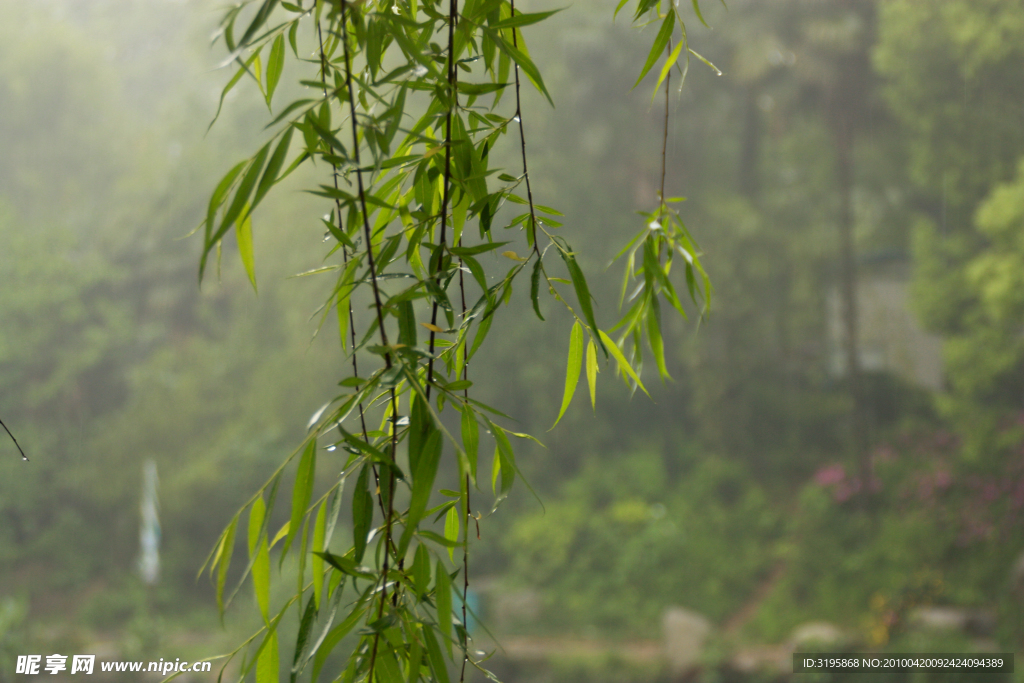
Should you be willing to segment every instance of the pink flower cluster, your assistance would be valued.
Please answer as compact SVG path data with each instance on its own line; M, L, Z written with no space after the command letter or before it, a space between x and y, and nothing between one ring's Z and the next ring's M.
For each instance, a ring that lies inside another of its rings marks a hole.
M861 492L865 488L860 477L849 477L844 466L836 463L820 467L813 476L813 481L821 487L831 487L834 500L839 503L845 502ZM881 482L872 475L867 488L872 492L878 492L881 488Z

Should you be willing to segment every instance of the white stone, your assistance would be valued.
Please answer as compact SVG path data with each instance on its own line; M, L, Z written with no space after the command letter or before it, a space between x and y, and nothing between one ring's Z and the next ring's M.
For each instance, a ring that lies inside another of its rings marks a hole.
M678 607L668 607L662 615L662 627L664 655L674 676L682 674L694 668L699 664L706 640L711 631L711 623L703 616L698 613Z

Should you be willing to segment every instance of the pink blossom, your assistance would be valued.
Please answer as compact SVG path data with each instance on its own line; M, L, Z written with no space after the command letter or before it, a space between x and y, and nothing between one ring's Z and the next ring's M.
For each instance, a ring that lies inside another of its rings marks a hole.
M846 477L845 468L840 464L832 464L821 468L815 473L813 478L816 483L821 486L828 486L838 484L844 481Z

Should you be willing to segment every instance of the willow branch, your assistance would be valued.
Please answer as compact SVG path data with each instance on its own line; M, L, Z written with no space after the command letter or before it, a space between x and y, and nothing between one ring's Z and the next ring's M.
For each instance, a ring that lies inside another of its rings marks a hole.
M366 244L368 263L380 338L385 350L384 358L386 367L390 369L393 364L386 331L376 265L373 252L372 233L369 223L366 196L361 167L358 134L358 121L352 85L351 62L347 31L348 15L348 0L340 0L341 16L340 36L342 42L345 67L346 94L351 115L351 125L356 178ZM389 567L391 538L393 525L394 489L394 468L390 467L389 472L388 504L385 521L385 548L381 581L381 600L377 618L382 618L387 599L387 579ZM397 447L397 400L395 389L391 388L390 395L392 412L391 443L391 459L394 464ZM370 663L368 680L373 681L373 671L379 644L380 633L375 633Z
M520 92L521 84L519 64L515 64L515 77L516 111L515 119L518 123L521 143L521 153L524 179L526 184L530 218L530 232L529 236L535 253L539 259L541 255L536 238L537 226L537 221L532 192L532 188L527 163L527 155ZM512 27L513 46L518 50L517 29ZM511 15L514 19L516 13L514 0L510 0Z
M665 199L665 189L667 162L667 150L670 115L670 89L671 69L669 69L665 79L665 104L661 174L659 198L660 204L660 213L664 211L667 207ZM672 41L670 36L666 50L671 56L672 48Z
M441 223L439 239L439 245L446 244L446 235L448 208L451 196L451 159L452 137L452 114L457 104L457 72L455 64L454 43L454 32L457 15L457 0L449 0L447 80L449 93L448 108L446 118L445 149L445 163L442 202L440 212ZM428 360L426 394L429 402L433 377L436 334L435 330L431 328L429 340L430 359ZM435 283L441 288L441 266L443 262L443 249L439 251L438 264L430 264L436 270ZM436 327L439 304L436 297L432 305L431 320L432 327Z
M30 460L27 457L11 431L7 427L0 419L0 426L2 426L14 443L22 457L22 461L26 461Z
M349 318L349 327L352 346L352 368L354 377L359 377L356 349L357 345L353 307L350 299L347 308L347 314ZM316 21L321 69L321 81L323 95L326 101L328 97L326 82L327 63L322 36L320 21ZM366 426L363 402L359 401L358 408L363 439L368 442L368 431ZM335 199L335 209L337 217L338 231L344 231L340 194ZM335 190L340 192L339 181L339 169L335 162L331 160L332 176ZM347 247L342 243L343 262L347 265L349 258ZM376 476L376 467L373 468ZM339 315L343 314L339 310Z

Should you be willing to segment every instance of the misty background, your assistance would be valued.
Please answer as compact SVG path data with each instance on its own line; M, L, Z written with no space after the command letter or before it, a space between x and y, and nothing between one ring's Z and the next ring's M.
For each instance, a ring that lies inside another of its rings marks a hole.
M685 11L690 44L723 72L691 59L684 87L673 73L666 193L689 198L680 209L715 286L709 317L666 318L666 356L673 381L659 385L652 362L643 376L652 396L633 395L605 368L594 412L580 396L551 432L561 399L569 321L552 307L537 321L522 290L472 370L479 399L511 414L547 447L523 446L519 464L546 508L521 487L482 525L470 572L482 620L506 647L492 662L505 681L781 680L794 647L933 652L1016 652L1024 642L1024 10L1021 0L734 0L701 5L710 30ZM5 434L0 440L0 681L11 680L19 653L96 653L100 659L202 658L233 650L259 621L244 590L221 627L210 581L195 574L229 518L292 449L345 370L331 319L315 334L327 281L288 277L321 265L325 201L300 193L317 170L306 166L265 201L253 220L259 294L254 294L233 248L225 249L221 268L198 283L199 238L188 236L204 217L210 192L227 169L254 150L269 116L259 95L239 87L207 134L227 73L210 39L223 6L207 0L0 0L0 415L31 459L24 463ZM609 262L657 202L664 102L647 81L632 89L656 29L638 30L608 5L583 0L525 33L556 105L523 88L530 171L539 202L558 208L607 322L616 315L621 269ZM154 586L142 581L138 567L144 463L152 459L159 470L160 574ZM497 157L517 166L513 137ZM853 354L847 306L857 309ZM324 453L319 477L335 476ZM555 8L533 0L526 11Z

